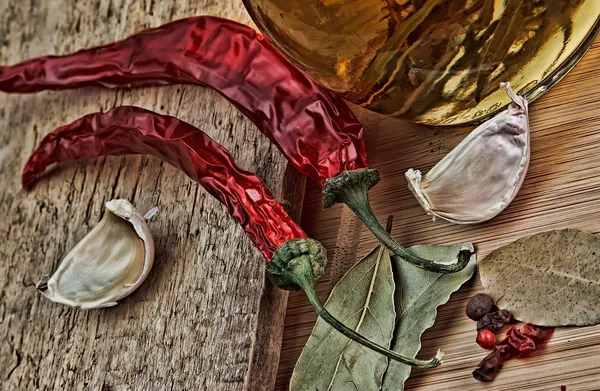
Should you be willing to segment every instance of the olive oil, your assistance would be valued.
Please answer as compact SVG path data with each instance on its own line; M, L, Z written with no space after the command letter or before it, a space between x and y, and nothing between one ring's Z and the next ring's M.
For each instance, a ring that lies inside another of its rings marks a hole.
M293 62L321 83L351 101L378 112L429 124L456 124L482 121L508 104L509 100L499 87L500 82L508 81L519 94L525 94L529 101L534 100L561 78L586 51L600 27L600 1L593 0L243 0L253 19L269 39Z

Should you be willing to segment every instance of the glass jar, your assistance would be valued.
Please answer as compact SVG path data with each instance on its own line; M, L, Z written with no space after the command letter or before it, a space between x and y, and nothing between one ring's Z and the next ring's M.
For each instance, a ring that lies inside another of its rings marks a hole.
M499 82L509 81L515 90L533 100L549 88L570 70L590 46L600 27L600 6L597 0L272 0L243 0L253 19L265 35L294 63L322 84L352 102L378 112L433 125L472 123L481 121L500 110L509 103L506 94L499 90Z

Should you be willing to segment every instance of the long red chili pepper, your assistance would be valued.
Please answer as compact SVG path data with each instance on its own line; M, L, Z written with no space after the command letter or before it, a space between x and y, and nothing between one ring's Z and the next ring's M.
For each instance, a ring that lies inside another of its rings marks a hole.
M403 258L416 265L435 272L449 273L461 270L468 264L471 254L469 250L459 252L457 262L448 264L420 258L399 245L380 224L369 205L368 190L379 181L377 170L367 168L362 126L342 99L317 84L292 65L269 43L250 27L231 21L214 17L199 16L172 22L157 28L144 31L122 41L64 56L50 56L34 59L12 66L0 67L0 91L26 93L48 90L70 89L91 86L108 88L149 86L182 83L203 85L217 90L254 122L260 130L274 142L295 168L323 186L323 206L327 208L338 202L347 204L384 245Z
M203 185L209 193L220 200L227 208L229 212L242 226L252 241L265 257L270 260L277 249L291 238L303 238L307 235L288 215L279 203L273 198L259 178L239 169L227 151L212 139L198 129L173 117L161 116L149 111L132 107L120 107L103 114L87 115L47 135L27 162L22 175L22 185L29 190L50 165L59 163L108 155L149 154L158 157L179 168L195 181Z
M267 272L272 281L282 289L304 290L315 310L323 319L344 335L392 359L408 364L427 368L439 365L441 361L441 353L429 360L418 360L401 355L374 343L344 325L322 306L315 291L315 283L324 273L327 261L325 249L319 242L309 238L299 226L292 220L258 177L239 168L227 150L200 130L176 118L162 115L141 108L124 106L116 108L106 113L89 114L67 125L58 128L45 137L26 163L22 176L23 186L28 190L50 166L59 163L108 155L149 154L162 159L179 168L224 204L267 260Z

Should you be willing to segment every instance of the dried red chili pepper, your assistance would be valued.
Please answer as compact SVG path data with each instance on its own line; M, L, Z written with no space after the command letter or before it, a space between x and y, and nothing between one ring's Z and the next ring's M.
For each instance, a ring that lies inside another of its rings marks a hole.
M67 125L58 128L45 137L26 163L22 176L23 186L28 190L49 167L59 163L108 155L149 154L164 160L185 172L188 176L200 184L227 207L232 217L240 223L249 237L266 258L268 275L275 285L286 290L304 290L318 315L342 334L390 358L406 364L427 368L438 366L441 361L441 354L429 360L418 360L404 356L376 344L344 325L321 305L315 290L315 283L324 273L327 261L325 249L318 241L308 238L302 229L292 220L258 177L238 168L227 150L200 130L176 118L162 115L136 107L118 107L106 113L89 114Z
M94 114L83 117L68 125L59 128L45 137L28 161L22 175L23 188L29 189L50 165L78 159L86 159L105 155L148 154L158 157L183 170L190 178L201 184L227 207L230 213L243 227L247 234L265 257L269 260L275 251L289 239L306 237L302 229L290 219L279 203L268 193L260 179L237 168L229 154L213 140L194 127L172 117L160 116L139 108L120 107L103 114Z
M505 339L497 343L493 351L487 356L484 359L473 373L474 378L483 382L488 382L493 380L502 367L504 362L515 357L520 357L523 353L533 351L550 338L555 328L537 326L530 324L525 324L519 329L513 326L507 331Z
M150 86L182 83L203 85L217 90L254 122L260 130L274 142L294 167L323 187L323 207L327 208L338 202L347 204L383 244L404 259L420 267L436 272L449 273L461 270L468 264L471 254L469 250L459 251L457 262L450 264L420 258L400 246L380 224L369 205L368 190L379 181L378 171L368 168L362 135L363 128L343 100L316 83L288 62L270 43L248 26L220 18L200 16L173 22L160 27L142 32L122 41L64 56L50 56L34 59L12 66L0 67L0 91L28 93L46 90L70 89L89 86L109 88Z

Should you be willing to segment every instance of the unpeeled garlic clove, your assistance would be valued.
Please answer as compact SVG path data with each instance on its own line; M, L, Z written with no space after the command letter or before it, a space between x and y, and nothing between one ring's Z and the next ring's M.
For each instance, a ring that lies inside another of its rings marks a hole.
M478 127L424 176L418 170L410 169L405 173L410 189L428 214L459 224L470 224L484 222L494 217L505 209L515 197L523 182L528 168L530 157L530 144L528 110L528 103L525 98L516 94L511 88L509 83L501 83L512 101L506 110L495 116Z
M49 300L66 305L83 309L102 308L116 305L117 301L129 295L143 283L152 268L154 257L154 242L144 219L130 202L120 199L106 202L106 212L100 223L77 244L62 261L53 275L43 277L36 287Z

